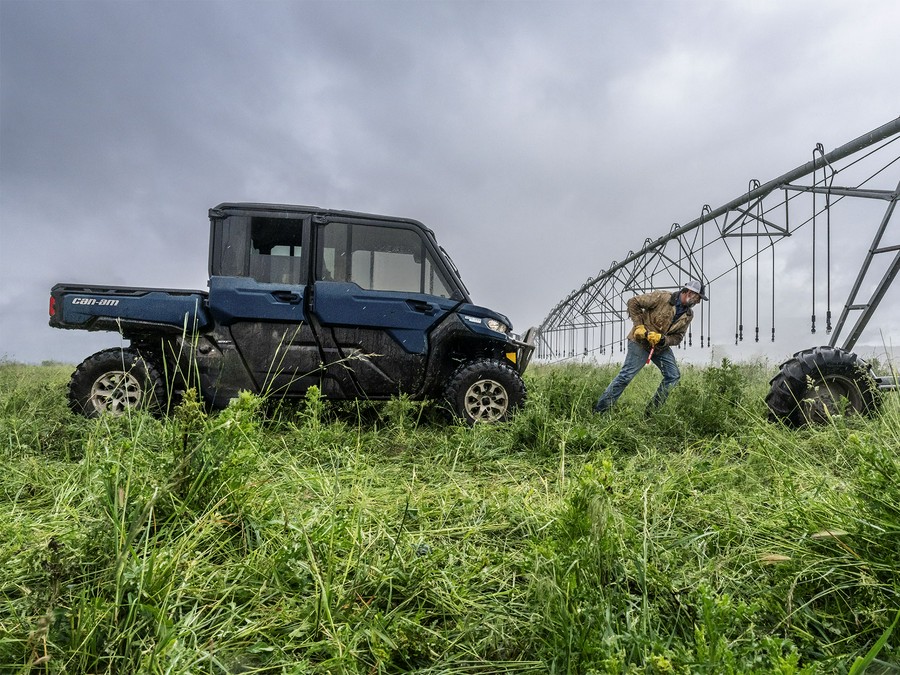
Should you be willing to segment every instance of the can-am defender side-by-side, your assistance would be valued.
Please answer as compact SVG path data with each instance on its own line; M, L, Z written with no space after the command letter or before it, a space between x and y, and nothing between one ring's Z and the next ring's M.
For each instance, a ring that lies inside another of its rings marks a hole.
M120 332L130 346L103 350L82 361L71 378L68 397L73 411L90 416L136 408L163 411L189 386L196 386L211 409L223 408L241 391L283 398L302 397L313 384L329 399L386 399L397 395L444 401L466 423L505 421L527 397L522 375L533 353L533 328L520 340L504 315L473 304L457 270L430 230L416 220L298 206L240 203L224 203L210 210L209 291L57 284L51 289L50 325L57 328Z

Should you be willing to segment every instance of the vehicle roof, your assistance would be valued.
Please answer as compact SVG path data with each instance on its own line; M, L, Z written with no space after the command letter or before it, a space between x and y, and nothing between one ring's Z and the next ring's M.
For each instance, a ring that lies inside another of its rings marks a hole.
M349 217L374 221L380 221L409 224L422 229L433 235L432 231L420 221L408 218L344 210L327 209L315 206L246 202L224 202L211 209L211 216L213 211L266 212L270 213L274 211L286 213L309 214L321 216L336 216Z

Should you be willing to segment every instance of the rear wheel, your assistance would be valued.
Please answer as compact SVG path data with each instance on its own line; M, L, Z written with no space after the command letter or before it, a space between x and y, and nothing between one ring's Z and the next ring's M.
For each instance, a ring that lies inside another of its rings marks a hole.
M794 427L827 422L833 415L856 414L873 414L877 408L879 393L876 382L868 365L855 354L838 348L823 346L797 352L792 358L781 365L780 371L770 382L770 391L766 398L770 421L783 421Z
M470 425L479 422L499 422L507 420L525 400L526 396L525 386L518 372L511 367L497 360L483 359L462 366L452 375L445 390L444 397L452 412Z
M142 409L158 414L165 399L165 387L158 368L134 349L113 348L101 351L89 357L77 367L70 380L68 394L70 408L77 413L89 417L97 417L103 414L122 415L130 409Z

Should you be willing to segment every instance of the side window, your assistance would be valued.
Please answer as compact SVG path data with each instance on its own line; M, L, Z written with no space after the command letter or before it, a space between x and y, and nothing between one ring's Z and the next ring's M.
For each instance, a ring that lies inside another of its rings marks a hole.
M303 220L279 218L253 217L251 223L249 276L261 282L292 284L303 284L304 280L302 261L302 242Z
M450 298L448 287L419 233L410 229L335 222L324 225L321 230L319 240L320 252L316 277L320 280L331 280L355 283L364 289L423 293Z

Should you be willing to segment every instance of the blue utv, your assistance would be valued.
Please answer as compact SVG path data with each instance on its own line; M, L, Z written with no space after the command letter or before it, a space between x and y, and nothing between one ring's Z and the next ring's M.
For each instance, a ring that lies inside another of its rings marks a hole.
M302 397L314 385L329 399L385 399L398 395L444 402L455 415L468 423L505 421L527 397L522 375L533 352L533 328L520 340L504 315L473 304L458 272L429 229L416 220L298 206L226 202L210 210L209 291L57 284L51 290L50 325L57 328L120 332L130 346L99 351L82 362L73 373L67 393L72 410L90 417L140 408L165 413L187 387L195 386L211 409L223 408L241 391L282 398Z

